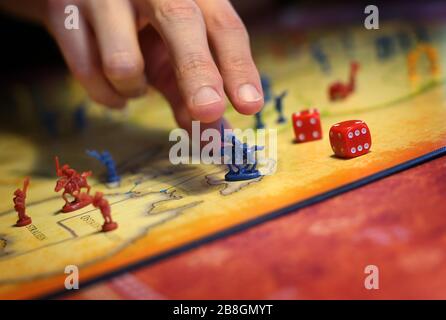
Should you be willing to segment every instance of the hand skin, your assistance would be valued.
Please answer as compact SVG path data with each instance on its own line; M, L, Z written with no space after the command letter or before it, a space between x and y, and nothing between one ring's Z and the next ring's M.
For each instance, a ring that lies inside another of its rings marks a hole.
M148 85L152 85L162 93L170 103L177 123L184 128L188 128L194 119L210 124L219 122L225 110L225 94L240 114L250 115L259 111L264 103L259 74L252 58L248 34L241 20L228 0L17 0L13 1L1 0L0 7L12 12L43 24L55 38L71 71L86 90L92 99L111 108L124 108L127 100L145 94ZM76 30L66 30L64 24L66 17L65 6L75 4L80 9L80 28Z

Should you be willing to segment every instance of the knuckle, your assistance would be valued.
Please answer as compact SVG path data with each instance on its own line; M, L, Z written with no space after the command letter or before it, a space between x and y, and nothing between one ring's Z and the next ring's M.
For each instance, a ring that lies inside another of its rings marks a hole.
M157 8L155 16L156 16L158 20L170 22L181 21L187 21L196 19L201 16L201 12L199 8L194 1L188 0L163 0Z
M111 56L104 61L104 72L109 79L118 81L130 79L138 76L143 73L144 69L144 62L128 53L116 53Z
M226 72L235 72L243 74L249 74L253 67L253 63L251 59L248 57L246 57L238 55L229 55L224 61L222 67Z
M211 73L214 69L212 61L206 55L200 54L194 53L196 54L189 54L179 66L177 71L181 77L194 75L207 74Z
M222 31L226 30L234 32L238 32L247 35L247 32L243 23L239 16L235 13L231 12L221 12L212 15L207 19L208 29L216 31L214 32Z

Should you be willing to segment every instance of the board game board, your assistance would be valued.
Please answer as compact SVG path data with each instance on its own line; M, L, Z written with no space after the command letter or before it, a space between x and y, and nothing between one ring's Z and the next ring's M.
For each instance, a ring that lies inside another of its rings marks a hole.
M407 51L397 47L393 56L383 60L376 56L375 40L378 35L407 32L416 46L416 41L410 25L391 22L374 31L353 27L335 32L315 30L305 34L291 31L261 35L254 39L255 56L261 71L272 79L274 91L290 90L284 105L288 123L277 125L273 105L266 105L263 114L267 127L278 129L278 164L277 173L253 180L231 183L224 181L225 166L189 165L173 166L168 159L169 146L168 133L175 126L166 102L154 92L130 105L126 113L114 113L94 105L88 107L89 125L83 132L73 132L69 120L61 118L62 132L56 137L41 135L28 110L41 102L66 110L83 101L83 93L72 80L56 76L43 83L11 84L7 103L19 128L30 127L25 131L3 129L0 135L0 268L0 298L38 297L64 290L65 270L66 265L78 265L82 284L128 267L157 260L203 242L275 217L340 191L358 181L366 182L409 165L415 159L426 159L446 152L446 110L444 77L431 77L426 60L422 59L419 66L420 78L416 83L409 81L407 73ZM99 233L102 218L98 210L88 207L72 213L59 213L63 200L54 191L55 179L54 155L79 170L93 170L94 176L90 180L94 191L103 191L111 204L113 217L119 224L119 229L109 233ZM361 119L367 123L372 133L373 145L370 153L358 158L345 160L334 157L328 141L328 131L331 125L348 119ZM310 107L318 107L321 112L324 136L323 140L295 145L290 118L292 113ZM85 154L86 149L109 150L117 161L123 179L120 188L109 188L101 182L102 168ZM334 80L346 78L349 62L354 59L361 63L356 92L345 101L333 103L327 98L327 88ZM27 209L34 222L26 228L13 227L17 217L12 204L12 194L27 175L32 176L27 201ZM444 25L432 23L426 27L430 36L429 43L440 51L440 57L446 57L446 38ZM330 60L330 71L323 70L311 53L311 46L314 42L324 47ZM254 118L239 115L228 106L227 117L234 127L245 128L254 126Z

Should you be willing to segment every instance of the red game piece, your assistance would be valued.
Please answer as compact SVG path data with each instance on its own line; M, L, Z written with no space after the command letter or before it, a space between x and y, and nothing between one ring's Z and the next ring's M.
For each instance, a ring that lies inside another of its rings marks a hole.
M17 213L19 218L15 225L18 227L22 227L28 225L32 223L32 221L31 217L27 216L25 211L26 209L26 202L25 204L26 195L29 184L29 177L28 177L24 180L23 189L24 190L18 189L14 192L14 196L13 200L14 204L14 208Z
M352 62L351 65L350 76L349 81L348 83L336 82L329 87L329 97L331 101L341 100L346 98L347 97L355 90L355 84L356 74L359 68L359 64L356 62Z
M93 206L100 209L100 211L105 221L102 227L102 232L106 232L114 230L118 227L118 224L112 220L110 206L107 200L103 197L103 193L99 192L96 192L92 202Z
M87 178L92 175L92 171L85 172L78 174L76 170L72 169L69 165L66 164L60 167L58 157L55 157L56 169L57 176L60 177L56 184L55 192L59 192L60 190L64 189L62 196L65 201L65 204L61 211L66 213L67 212L71 212L82 208L90 204L86 199L81 200L80 195L82 187L87 189L87 194L89 194L91 188L87 182ZM71 195L75 199L71 202L67 199L66 195L67 194Z
M333 151L338 157L347 158L354 158L365 154L370 151L371 143L371 136L369 128L364 121L358 120L349 120L333 125L330 130L330 143Z
M297 113L293 113L292 117L292 121L295 135L295 140L297 143L318 140L322 138L322 131L319 111L316 109L309 109Z

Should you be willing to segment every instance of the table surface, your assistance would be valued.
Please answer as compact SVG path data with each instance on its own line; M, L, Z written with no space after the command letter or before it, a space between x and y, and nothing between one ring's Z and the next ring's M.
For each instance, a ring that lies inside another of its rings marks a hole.
M62 298L69 299L332 299L412 299L419 298L446 299L446 157L442 157L406 171L242 232L208 244L152 265L135 270L80 290ZM367 265L376 265L379 271L379 289L365 290L364 282L367 275L364 270Z

